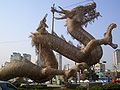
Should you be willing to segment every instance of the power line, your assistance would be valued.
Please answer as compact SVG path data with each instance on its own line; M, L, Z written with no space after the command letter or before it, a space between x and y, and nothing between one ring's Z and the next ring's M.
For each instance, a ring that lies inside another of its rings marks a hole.
M66 8L67 8L80 4L91 1L95 2L92 0L86 0L84 1L72 4L68 6L63 7Z

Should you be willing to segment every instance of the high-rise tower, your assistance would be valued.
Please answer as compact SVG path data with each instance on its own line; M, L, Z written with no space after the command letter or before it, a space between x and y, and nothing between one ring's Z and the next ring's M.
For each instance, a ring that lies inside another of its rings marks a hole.
M120 49L116 49L113 53L113 65L117 67L118 68L120 68Z

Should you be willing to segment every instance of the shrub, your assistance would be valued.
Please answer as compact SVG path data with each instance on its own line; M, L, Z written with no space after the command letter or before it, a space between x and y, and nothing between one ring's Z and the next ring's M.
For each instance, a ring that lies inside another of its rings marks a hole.
M83 86L80 86L75 89L76 90L87 90L87 88Z
M111 82L109 83L108 83L104 85L103 84L103 89L106 90L116 90L120 89L120 87L117 83L113 83Z
M93 86L89 89L92 90L103 90L102 86Z

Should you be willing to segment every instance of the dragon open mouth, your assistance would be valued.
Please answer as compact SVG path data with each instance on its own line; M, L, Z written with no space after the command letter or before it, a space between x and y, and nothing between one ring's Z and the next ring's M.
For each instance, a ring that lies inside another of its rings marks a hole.
M83 6L78 6L74 8L70 11L68 10L64 10L63 8L59 7L61 11L57 10L56 9L52 7L52 10L51 11L59 13L62 17L57 18L59 17L56 17L56 19L65 19L70 18L77 22L79 22L80 25L85 25L86 27L89 21L89 23L94 22L95 17L96 18L98 18L98 16L101 16L99 12L96 12L96 3L94 2L87 5Z
M86 27L89 21L89 23L95 22L93 21L99 17L97 16L101 16L99 12L96 12L96 8L95 10L96 6L96 3L92 3L83 7L85 8L83 11L84 14L82 18L81 24L85 25Z

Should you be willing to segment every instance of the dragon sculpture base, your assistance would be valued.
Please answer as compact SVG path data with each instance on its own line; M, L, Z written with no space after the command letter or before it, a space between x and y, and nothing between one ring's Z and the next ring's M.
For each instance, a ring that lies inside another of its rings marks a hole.
M31 38L32 36L32 43L35 47L37 51L37 54L39 54L43 63L43 65L42 66L38 66L28 61L18 61L20 60L13 61L8 64L0 70L0 80L8 80L12 78L19 77L26 77L31 79L37 82L45 82L49 80L55 76L56 75L64 75L64 79L67 79L75 75L79 70L83 70L99 62L103 54L103 52L101 46L102 45L109 45L113 48L115 49L117 48L117 44L113 44L112 41L112 35L111 33L114 28L116 28L117 25L113 23L108 26L107 30L102 39L97 40L91 35L86 31L83 28L83 26L86 26L88 22L94 21L94 19L101 15L100 14L100 13L95 11L96 5L96 3L95 2L85 6L79 6L75 8L74 7L71 11L69 10L64 10L63 8L59 7L61 9L60 11L52 7L51 10L52 12L56 12L62 15L62 17L55 19L66 19L66 25L68 33L74 38L80 42L84 45L84 48L79 48L75 46L70 44L66 41L62 39L58 36L51 34L48 31L47 33L46 27L48 27L46 23L46 19L47 15L40 21L40 24L36 31L37 32L32 33ZM53 50L74 61L78 63L74 68L72 68L68 71L62 70L58 70L58 63L53 52Z

